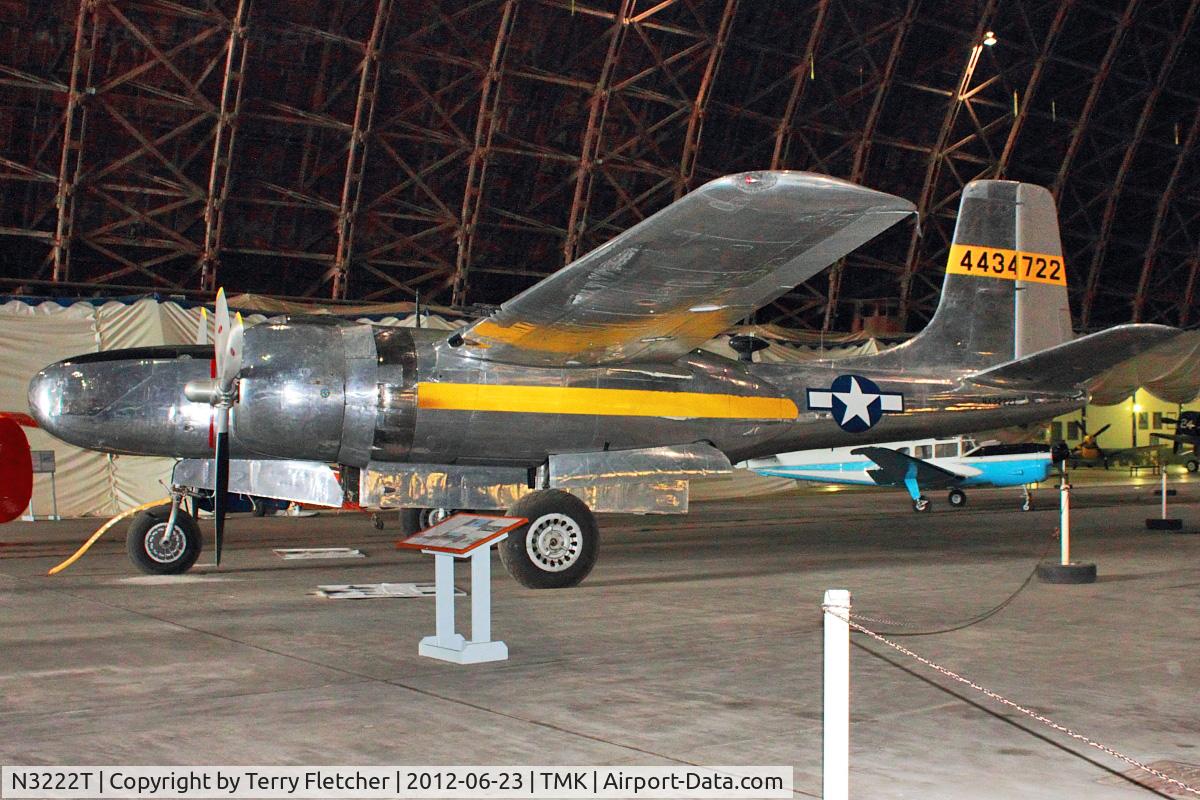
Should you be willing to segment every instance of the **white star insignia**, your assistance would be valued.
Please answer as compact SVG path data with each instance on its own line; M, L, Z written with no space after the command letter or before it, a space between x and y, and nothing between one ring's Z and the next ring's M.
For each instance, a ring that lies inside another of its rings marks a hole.
M871 426L871 421L868 409L871 403L879 399L880 395L873 393L864 393L856 378L850 377L850 392L835 392L833 396L845 404L845 411L840 424L845 425L855 418L861 419L866 425Z

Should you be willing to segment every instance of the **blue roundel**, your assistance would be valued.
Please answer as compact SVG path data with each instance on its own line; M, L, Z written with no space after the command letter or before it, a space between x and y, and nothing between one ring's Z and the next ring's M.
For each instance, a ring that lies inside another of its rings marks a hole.
M850 433L860 433L868 430L878 423L882 416L881 392L877 384L864 377L852 375L843 375L836 378L831 384L833 417L842 429Z

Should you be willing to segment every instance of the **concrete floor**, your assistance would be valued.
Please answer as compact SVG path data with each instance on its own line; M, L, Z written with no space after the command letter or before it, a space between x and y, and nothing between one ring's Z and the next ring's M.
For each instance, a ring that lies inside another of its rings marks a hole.
M1057 493L1043 490L1039 511L1018 513L1013 490L974 491L965 510L950 510L939 492L933 513L916 516L899 493L809 490L757 500L696 504L688 517L605 517L600 563L587 582L575 590L537 592L520 588L497 566L494 579L495 632L512 650L507 662L465 668L417 657L417 641L433 628L432 599L328 600L309 595L318 584L432 580L431 560L392 548L393 533L375 531L362 516L326 515L308 519L234 517L226 564L170 579L139 577L125 558L120 530L60 577L44 573L97 525L95 520L8 525L0 531L0 759L6 764L794 764L797 795L819 796L821 759L821 595L827 587L849 588L859 613L936 629L988 609L1014 592L1045 553L1056 554ZM1092 586L1029 585L1006 609L980 624L956 632L901 640L905 645L1077 730L1142 760L1200 763L1200 537L1146 532L1142 520L1156 512L1150 479L1105 486L1080 474L1076 481L1075 554L1098 563L1102 579ZM954 685L917 663L857 634L852 652L852 792L870 798L1123 798L1149 794L1117 775L1124 765ZM271 547L360 546L369 556L359 561L283 562ZM1183 480L1175 509L1193 531L1200 529L1200 482Z

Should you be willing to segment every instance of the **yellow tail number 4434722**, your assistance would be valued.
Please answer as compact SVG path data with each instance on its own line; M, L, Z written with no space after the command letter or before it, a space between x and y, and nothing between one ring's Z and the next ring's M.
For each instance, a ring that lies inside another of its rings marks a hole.
M1066 275L1062 257L1048 254L1013 250L980 245L954 244L950 250L947 266L947 273L982 276L1004 279L1045 283L1066 286Z

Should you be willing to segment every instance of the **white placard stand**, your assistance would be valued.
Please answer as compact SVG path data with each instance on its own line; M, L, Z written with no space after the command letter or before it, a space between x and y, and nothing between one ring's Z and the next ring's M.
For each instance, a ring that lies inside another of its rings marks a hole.
M491 545L508 537L504 534L460 554L431 550L421 550L435 557L436 635L422 638L419 647L419 655L460 664L478 663L508 659L508 647L503 641L491 641L491 602L490 597L491 559ZM471 577L471 639L467 640L463 635L455 632L454 585L455 559L470 559Z

